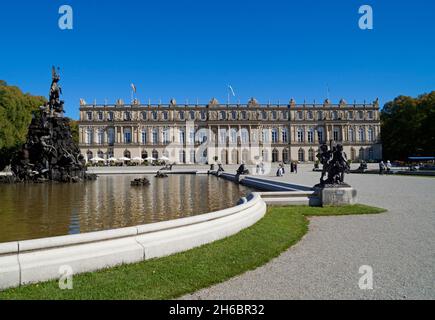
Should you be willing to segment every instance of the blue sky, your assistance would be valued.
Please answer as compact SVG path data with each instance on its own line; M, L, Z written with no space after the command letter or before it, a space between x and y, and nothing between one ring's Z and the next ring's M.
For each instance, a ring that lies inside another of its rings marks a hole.
M396 1L390 0L268 1L201 0L157 1L125 0L121 1L73 0L24 0L20 1L2 1L0 9L0 78L33 94L47 95L50 82L50 69L52 64L60 65L67 115L76 119L78 115L79 97L91 102L114 102L117 98L130 99L130 83L135 83L138 89L138 98L143 102L168 102L172 96L179 102L207 102L213 96L224 103L227 98L227 83L234 87L237 97L233 99L245 102L253 95L261 102L268 101L286 103L292 96L298 101L324 101L329 86L331 100L336 101L343 97L347 102L380 99L382 104L401 94L414 96L435 89L435 2L431 0ZM74 10L74 30L63 31L58 28L58 8L64 4L70 4ZM362 30L358 28L359 7L365 4L372 5L374 13L374 30Z

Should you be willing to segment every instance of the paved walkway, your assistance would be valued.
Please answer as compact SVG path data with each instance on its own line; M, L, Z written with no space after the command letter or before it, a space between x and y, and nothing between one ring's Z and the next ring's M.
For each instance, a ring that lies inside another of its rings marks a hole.
M424 299L435 299L435 178L399 176L356 175L348 175L346 180L359 191L359 202L387 208L389 212L378 215L334 217L318 217L310 219L310 231L300 242L266 265L220 284L185 297L187 299ZM309 185L316 184L320 173L309 172L311 165L297 175L286 174L283 178L272 178ZM374 280L374 290L360 290L358 284L360 276L358 272L360 265L369 265L373 268Z

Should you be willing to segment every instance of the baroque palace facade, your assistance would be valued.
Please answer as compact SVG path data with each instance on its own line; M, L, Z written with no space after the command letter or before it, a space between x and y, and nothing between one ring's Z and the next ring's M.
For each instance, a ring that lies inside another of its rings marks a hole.
M251 164L259 161L270 162L315 162L320 143L341 143L349 159L354 161L369 160L378 160L382 158L382 147L380 141L380 117L378 100L368 104L347 104L343 99L336 105L327 100L322 104L297 104L293 99L286 105L260 104L253 98L246 104L220 104L215 98L205 105L179 105L173 98L168 105L142 105L137 101L128 105L119 99L115 105L88 105L84 100L80 101L79 137L81 152L88 161L96 156L105 159L113 158L146 158L151 157L158 159L164 156L176 163L210 163L235 164L242 163Z

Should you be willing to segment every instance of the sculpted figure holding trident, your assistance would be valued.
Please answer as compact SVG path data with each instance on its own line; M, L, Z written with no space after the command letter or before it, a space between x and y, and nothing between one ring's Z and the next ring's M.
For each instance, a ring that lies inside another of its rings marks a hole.
M57 83L60 81L60 77L56 70L54 66L52 68L52 81L49 96L49 109L50 113L51 113L55 112L60 114L63 113L63 109L64 101L60 100L60 95L62 94L62 90L59 84Z

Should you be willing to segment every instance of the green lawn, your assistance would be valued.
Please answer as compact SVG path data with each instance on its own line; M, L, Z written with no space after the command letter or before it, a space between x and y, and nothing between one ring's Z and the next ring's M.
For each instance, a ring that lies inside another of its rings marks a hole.
M60 290L57 281L52 281L34 285L25 286L0 292L0 299L171 299L207 287L263 265L300 240L308 230L308 221L305 216L322 216L382 213L384 209L376 208L363 205L355 205L340 207L313 207L301 206L279 207L270 207L265 217L253 226L231 237L184 252L167 257L151 260L129 265L125 265L101 271L74 276L74 290Z

